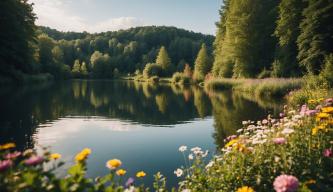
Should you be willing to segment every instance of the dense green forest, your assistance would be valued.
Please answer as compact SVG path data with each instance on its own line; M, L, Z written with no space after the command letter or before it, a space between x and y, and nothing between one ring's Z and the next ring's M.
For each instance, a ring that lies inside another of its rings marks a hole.
M133 28L125 30L93 34L85 32L61 32L47 27L35 26L36 17L33 11L33 5L26 0L9 0L0 2L1 10L0 55L0 78L19 80L26 74L50 74L57 79L76 78L111 78L124 74L140 74L144 77L163 76L170 76L176 72L189 71L193 76L185 78L192 78L195 82L204 80L210 73L216 77L250 78L281 77L298 77L308 73L318 75L329 76L333 69L333 1L327 0L224 0L220 12L220 19L217 23L217 30L216 37L188 31L172 27L160 27L154 26ZM185 73L177 73L178 77Z
M35 26L36 15L33 12L33 5L25 1L11 0L0 2L1 8L1 24L2 28L0 36L0 51L1 55L0 60L1 64L0 73L0 77L19 80L26 74L50 74L57 79L63 79L75 77L111 78L117 75L122 74L134 73L136 71L142 72L146 64L158 62L156 59L160 49L166 52L169 61L168 70L162 75L170 75L176 71L182 71L187 63L193 66L194 61L199 50L202 44L205 43L211 52L214 37L210 35L205 35L171 27L160 27L154 26L133 28L126 30L92 34L85 32L80 33L72 32L61 32L47 27Z
M270 76L279 77L293 77L302 75L308 73L318 75L321 71L330 67L324 65L332 65L331 56L333 52L333 1L329 0L282 0L278 1L274 0L225 0L220 11L220 20L217 24L218 29L214 45L214 53L215 59L213 69L213 75L220 77L266 77Z

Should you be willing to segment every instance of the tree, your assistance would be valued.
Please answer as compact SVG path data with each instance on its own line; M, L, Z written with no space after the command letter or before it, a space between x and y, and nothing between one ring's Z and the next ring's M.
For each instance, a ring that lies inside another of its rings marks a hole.
M88 75L88 71L87 66L85 62L82 62L82 64L80 70L81 74L84 75Z
M52 55L55 63L64 64L64 53L62 49L58 46L55 46L52 50Z
M166 50L164 46L161 47L156 60L156 64L160 65L165 75L169 74L171 71L172 70L171 61Z
M77 58L77 60L75 60L72 70L72 73L77 74L79 74L81 71L81 67L80 62Z
M204 44L202 44L202 46L199 52L195 62L194 71L194 78L196 81L200 81L204 80L205 76L210 70L211 66L210 65L210 60L207 51L206 45Z
M191 68L189 64L185 64L184 71L183 70L183 75L185 75L187 77L192 78L193 73Z
M304 10L303 14L304 18L300 25L301 31L297 41L298 48L299 52L297 57L301 65L305 67L309 73L315 74L319 74L324 65L324 61L326 56L333 52L333 13L333 4L332 0L308 0L308 7Z
M277 21L277 26L274 33L278 40L278 44L276 56L276 60L273 66L273 70L274 76L281 77L285 77L296 76L302 73L297 60L298 49L297 51L297 45L296 41L300 33L300 28L299 26L303 18L302 13L307 4L304 0L281 0L279 7L279 17Z
M224 77L231 77L232 75L232 69L233 67L230 62L228 63L224 63L223 60L223 55L222 50L224 40L226 33L226 26L228 11L230 0L223 0L223 2L221 8L219 12L220 16L220 21L216 24L217 28L217 32L216 37L214 43L214 61L212 71L213 75L217 77L219 76Z
M53 56L52 51L55 44L54 40L45 34L43 34L38 36L38 47L39 63L41 64L41 68L42 72L47 72L47 70L48 66L53 64Z
M100 53L102 52L96 51L91 55L90 63L91 61L92 72L93 70L94 77L101 78L110 78L112 75L112 70L110 62L111 59L109 55L108 54L104 54Z
M215 54L216 62L215 60L214 74L219 74L223 76L230 76L230 69L232 68L232 74L234 78L250 77L254 77L265 68L270 68L272 62L274 57L276 43L276 39L272 35L274 31L277 14L276 8L279 2L275 0L230 0L227 5L226 18L222 23L219 32L223 39Z
M33 57L35 50L36 38L35 29L36 31L35 21L36 17L33 11L32 3L28 3L28 0L4 0L0 1L0 5L1 9L0 14L0 24L1 28L0 37L0 75L13 76L14 70L20 71L26 73L30 73L34 72L34 57Z
M143 77L147 79L154 76L159 76L161 72L162 69L160 65L153 63L148 63L145 67L143 71Z

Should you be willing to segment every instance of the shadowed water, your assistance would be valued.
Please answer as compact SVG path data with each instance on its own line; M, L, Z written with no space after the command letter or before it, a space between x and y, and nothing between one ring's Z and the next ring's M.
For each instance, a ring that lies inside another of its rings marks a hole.
M173 171L184 164L183 155L177 151L179 146L184 145L191 147L199 146L204 149L208 149L213 155L223 144L223 139L241 127L241 121L250 119L255 120L262 119L270 113L275 114L280 108L279 102L265 101L242 94L227 92L215 93L205 92L202 88L193 86L158 85L123 81L82 81L77 80L66 82L29 87L13 87L5 88L0 91L0 139L1 143L12 141L16 143L20 149L33 148L40 149L40 146L49 146L53 152L61 153L66 168L73 164L73 156L85 147L91 148L93 152L88 161L88 175L94 177L108 173L105 163L108 159L117 158L122 160L124 168L128 171L127 177L132 176L138 171L143 170L149 175L142 181L149 185L152 183L152 175L159 171L168 178L169 185L174 185L178 181ZM57 174L66 175L63 170Z

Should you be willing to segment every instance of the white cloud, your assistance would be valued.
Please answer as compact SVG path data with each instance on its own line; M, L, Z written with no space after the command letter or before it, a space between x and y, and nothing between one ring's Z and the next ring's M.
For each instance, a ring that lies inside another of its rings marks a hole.
M97 22L93 24L88 23L86 20L79 16L71 14L68 7L69 0L30 0L30 2L34 3L34 11L38 18L36 22L37 26L38 25L48 26L62 31L73 31L80 32L84 31L93 32L97 32L112 31L122 29L127 29L133 27L146 25L143 21L137 18L133 17L127 17L111 18L107 20ZM93 0L84 0L83 3L91 3Z

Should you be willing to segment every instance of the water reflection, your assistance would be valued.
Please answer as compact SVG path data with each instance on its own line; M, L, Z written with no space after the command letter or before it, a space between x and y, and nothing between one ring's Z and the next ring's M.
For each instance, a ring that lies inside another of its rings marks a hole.
M84 147L91 147L96 152L96 156L91 159L90 175L95 176L105 173L104 166L96 166L103 164L108 158L116 156L122 159L128 165L129 173L136 171L137 166L151 174L161 171L171 178L171 184L176 182L173 176L173 171L183 163L182 156L177 153L178 146L185 144L191 146L199 146L213 150L221 147L226 136L234 133L241 125L241 121L251 119L261 119L269 113L276 113L281 107L280 101L267 101L242 94L229 92L216 93L204 91L201 87L195 86L166 85L121 81L71 81L54 84L48 84L31 87L13 87L1 90L0 95L1 106L0 111L0 142L15 141L21 149L35 147L39 145L48 145L58 152L62 153L65 160L71 161L72 155Z

